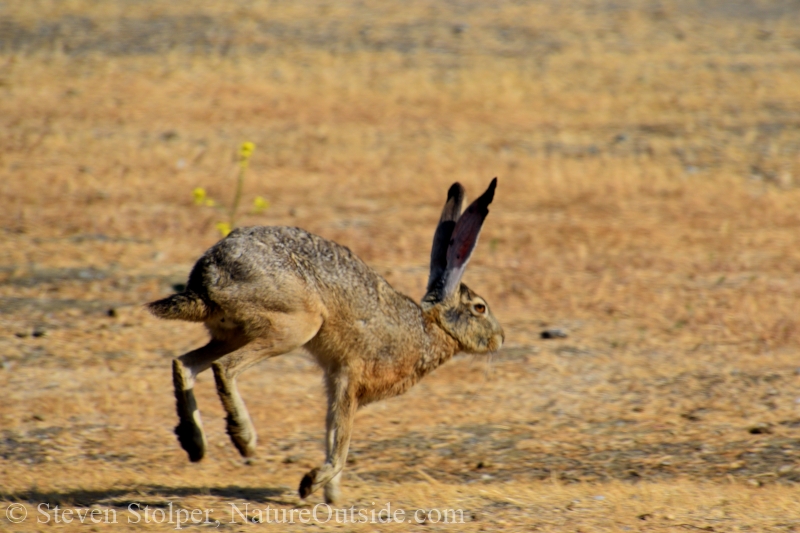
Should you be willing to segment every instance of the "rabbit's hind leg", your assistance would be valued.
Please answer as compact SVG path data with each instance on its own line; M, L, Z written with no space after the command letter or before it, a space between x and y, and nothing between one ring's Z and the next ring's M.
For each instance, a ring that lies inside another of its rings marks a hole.
M175 433L182 447L187 453L192 462L200 461L204 456L207 445L198 408L193 390L196 376L210 366L212 362L227 354L236 350L246 344L245 340L229 341L211 340L207 345L187 353L173 360L173 380L179 424L175 428Z
M251 418L238 390L236 380L237 376L247 369L265 359L286 353L301 347L317 334L322 322L321 316L317 313L303 311L291 313L270 313L269 319L261 322L269 325L267 329L259 332L260 338L254 344L252 350L239 351L212 363L218 395L227 414L226 421L227 431L233 443L242 456L249 457L255 454L257 436Z
M226 419L226 430L236 448L243 457L250 457L254 455L257 441L257 435L253 426L251 418L237 388L236 377L240 372L263 359L264 355L257 352L251 352L244 357L236 359L232 364L225 360L216 362L212 365L217 391L223 406L227 414Z

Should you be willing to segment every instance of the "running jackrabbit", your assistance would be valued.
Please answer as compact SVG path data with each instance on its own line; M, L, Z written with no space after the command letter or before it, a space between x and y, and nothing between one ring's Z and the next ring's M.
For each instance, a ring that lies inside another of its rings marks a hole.
M339 498L339 482L347 456L356 408L380 399L399 395L458 352L485 353L500 349L505 333L484 300L460 281L477 241L495 191L496 177L485 192L461 215L465 189L458 183L452 184L433 239L427 292L420 305L398 292L346 247L294 227L253 227L236 229L206 252L193 267L185 291L147 305L158 318L203 322L212 336L208 344L173 360L173 376L179 422L174 431L192 461L202 460L207 445L193 391L196 376L212 366L219 396L227 414L227 431L242 456L253 456L257 437L248 412L237 390L236 378L242 371L263 360L302 347L312 354L324 372L328 401L325 463L304 475L298 491L303 499L324 485L326 502L333 503Z

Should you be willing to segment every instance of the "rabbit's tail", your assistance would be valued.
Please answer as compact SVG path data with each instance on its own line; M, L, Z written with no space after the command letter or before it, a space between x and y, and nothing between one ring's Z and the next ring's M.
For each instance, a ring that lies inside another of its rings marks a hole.
M204 300L200 296L193 292L183 292L171 296L148 304L146 306L151 313L157 317L164 319L173 319L197 322L203 322L211 316L211 310Z

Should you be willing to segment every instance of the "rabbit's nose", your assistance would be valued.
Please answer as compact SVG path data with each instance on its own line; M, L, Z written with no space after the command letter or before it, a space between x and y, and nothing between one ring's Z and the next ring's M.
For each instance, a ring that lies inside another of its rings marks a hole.
M499 350L502 346L504 342L505 338L504 336L504 332L501 330L499 334L494 335L493 342L496 346L497 347L493 350L495 351Z

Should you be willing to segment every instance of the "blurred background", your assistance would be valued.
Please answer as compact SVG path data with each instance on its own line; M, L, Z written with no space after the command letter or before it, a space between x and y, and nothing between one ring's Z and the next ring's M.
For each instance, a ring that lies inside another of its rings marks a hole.
M390 501L407 506L462 506L474 513L464 528L635 527L675 526L786 529L800 527L800 509L792 495L800 478L800 366L800 1L407 1L402 2L54 0L0 1L0 381L0 496L5 501L119 508L135 494L197 506L243 500L294 507L299 476L322 459L324 400L318 370L299 353L269 361L242 377L241 389L262 438L259 458L244 464L228 442L212 381L204 374L197 389L213 451L201 465L189 465L175 439L169 359L206 342L202 326L155 321L140 306L180 287L197 257L220 237L243 179L234 225L297 225L348 246L398 289L418 301L424 291L431 238L449 184L460 180L474 199L496 175L499 188L465 281L487 299L506 329L507 346L491 360L459 357L403 396L361 411L343 487L353 502ZM256 146L243 169L240 148L245 141Z

